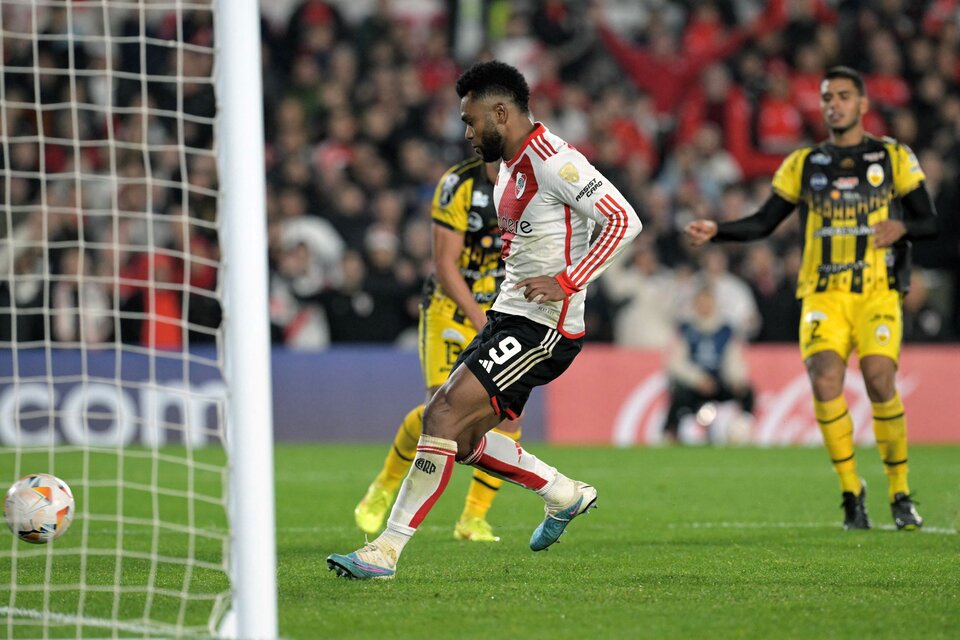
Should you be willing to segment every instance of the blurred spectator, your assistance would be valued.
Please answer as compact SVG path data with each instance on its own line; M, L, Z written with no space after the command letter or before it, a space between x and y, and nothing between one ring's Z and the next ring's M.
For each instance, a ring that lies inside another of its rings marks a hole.
M719 306L719 312L728 323L742 336L749 339L757 335L761 326L761 320L753 294L743 279L729 271L727 255L720 246L708 246L702 252L700 274L705 284L710 286Z
M677 305L673 274L659 263L655 246L651 242L642 243L638 241L634 245L633 254L628 253L612 264L601 277L601 283L611 302L618 307L613 326L613 339L617 345L629 347L662 348L667 345L674 331L674 315Z
M751 417L754 401L754 393L748 377L748 371L743 352L741 334L725 321L718 311L719 302L710 285L700 283L694 296L691 313L677 324L675 334L668 350L666 365L670 402L663 428L664 441L675 442L680 439L679 426L684 415L696 414L702 426L709 427L715 416L715 409L711 408L709 416L704 417L701 412L706 404L736 400L745 414Z

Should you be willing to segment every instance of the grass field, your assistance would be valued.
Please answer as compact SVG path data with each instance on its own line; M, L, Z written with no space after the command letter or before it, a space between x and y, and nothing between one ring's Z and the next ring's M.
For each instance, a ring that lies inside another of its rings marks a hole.
M353 527L352 510L381 462L386 446L279 445L276 457L280 630L284 638L597 638L960 638L960 447L912 447L911 483L926 521L923 532L894 532L885 495L885 481L875 450L859 450L860 468L870 487L868 506L876 529L866 532L842 532L837 483L821 449L652 449L554 448L533 444L530 449L570 475L597 485L600 508L573 523L558 545L536 554L528 549L529 536L543 514L539 497L515 487L505 485L489 517L504 541L491 545L454 541L451 528L461 508L469 472L458 468L449 488L405 552L393 581L360 582L343 580L326 571L325 556L357 549L364 537ZM18 559L17 581L75 582L83 524L79 519L52 553ZM156 544L172 556L177 545L194 544L199 558L217 559L217 538L155 537L130 525L124 527L123 547L138 553ZM130 593L118 604L110 593L87 595L84 616L109 619L113 606L134 616L146 596ZM109 637L110 631L90 627L43 628L0 625L0 636ZM180 598L155 596L151 604L158 616L183 616L188 622L200 614ZM227 587L215 571L195 571L187 590L213 594ZM122 580L132 586L150 575L149 561L123 561ZM183 588L183 573L163 566L156 583L174 591ZM8 602L11 565L0 557L0 606ZM77 600L78 595L65 589L48 595L50 610ZM127 493L124 509L152 513L149 502ZM116 558L88 559L89 565L108 575L116 570ZM194 489L213 492L219 479L193 474ZM193 518L218 530L216 509L201 509ZM149 465L128 464L127 474L150 476ZM28 599L18 591L18 607L43 606ZM98 497L91 492L86 499L117 500L115 493ZM143 632L127 631L119 637L144 637ZM100 522L87 533L111 529ZM102 546L116 545L115 531ZM174 467L160 475L177 477Z

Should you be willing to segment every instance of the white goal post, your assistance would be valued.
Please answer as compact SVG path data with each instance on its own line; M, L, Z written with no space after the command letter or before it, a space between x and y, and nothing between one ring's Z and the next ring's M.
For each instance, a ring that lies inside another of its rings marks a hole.
M0 372L0 490L30 473L51 473L68 483L76 499L76 515L67 533L48 545L33 545L0 535L0 636L12 638L97 637L182 637L277 638L278 632L271 375L267 293L268 276L259 15L258 0L3 0L0 4Z
M235 542L234 593L239 637L268 638L277 635L277 606L270 350L268 319L268 284L264 152L259 11L258 0L217 0L217 38L221 48L220 67L221 142L220 155L225 259L229 273L226 290L227 324L226 330L227 374L232 395L228 413L231 454L232 532Z

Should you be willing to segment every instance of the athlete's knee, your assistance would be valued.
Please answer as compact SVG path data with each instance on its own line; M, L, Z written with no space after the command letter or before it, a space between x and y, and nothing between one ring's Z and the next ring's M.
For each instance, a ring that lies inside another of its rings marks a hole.
M861 360L861 368L867 393L872 402L884 402L893 398L896 393L895 378L896 366L893 360L882 356L871 356Z
M845 364L839 356L829 353L820 353L810 357L806 362L808 374L814 396L818 400L825 401L833 399L842 393L845 374Z

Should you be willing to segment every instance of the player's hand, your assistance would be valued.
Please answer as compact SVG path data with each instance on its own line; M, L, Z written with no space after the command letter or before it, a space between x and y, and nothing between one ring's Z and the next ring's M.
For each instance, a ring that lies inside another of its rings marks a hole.
M561 301L566 298L566 294L554 276L538 276L536 277L526 278L518 282L514 287L518 289L524 289L524 296L527 301L539 304L544 302Z
M874 242L876 247L882 248L891 246L906 234L906 228L903 222L899 220L888 220L877 221L874 226Z
M687 224L685 228L685 232L691 243L695 247L703 245L715 236L718 231L717 223L710 220L696 220Z

